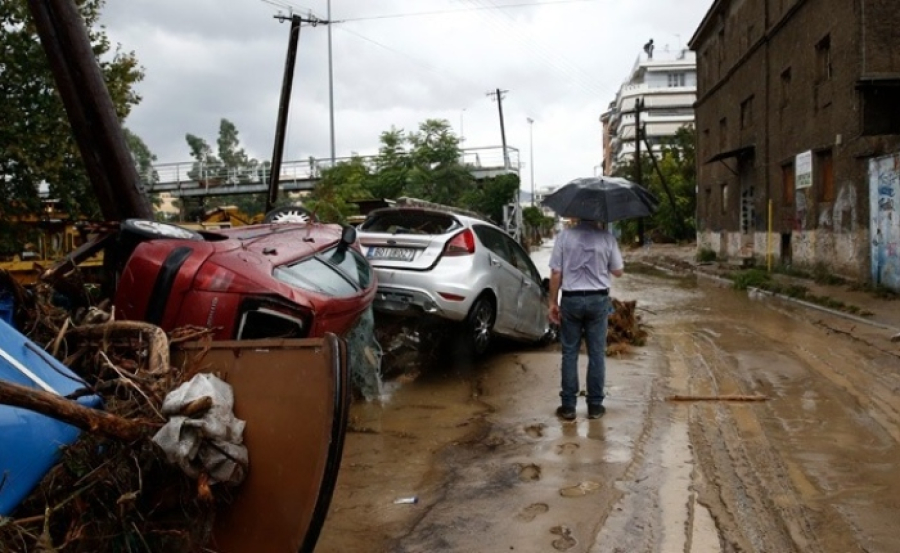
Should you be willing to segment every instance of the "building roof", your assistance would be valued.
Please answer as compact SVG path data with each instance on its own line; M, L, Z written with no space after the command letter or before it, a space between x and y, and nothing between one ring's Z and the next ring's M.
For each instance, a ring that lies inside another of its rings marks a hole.
M716 13L720 11L723 6L728 0L715 0L706 14L690 40L688 42L688 47L693 50L696 50L696 47L701 35L705 33L711 24Z

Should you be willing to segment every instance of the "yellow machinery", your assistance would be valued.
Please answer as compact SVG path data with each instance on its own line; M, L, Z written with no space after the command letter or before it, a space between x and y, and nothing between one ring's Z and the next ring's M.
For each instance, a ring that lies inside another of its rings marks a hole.
M7 271L21 284L31 284L36 282L41 272L83 244L88 237L88 231L86 223L76 223L64 217L30 217L26 216L19 219L16 223L31 228L33 239L25 245L22 251L12 255L0 256L0 269ZM78 266L89 271L103 266L103 257L101 252Z
M205 230L214 230L262 223L264 216L262 215L249 216L241 211L235 206L221 206L206 211L200 221L195 223L175 223L187 229L200 231Z

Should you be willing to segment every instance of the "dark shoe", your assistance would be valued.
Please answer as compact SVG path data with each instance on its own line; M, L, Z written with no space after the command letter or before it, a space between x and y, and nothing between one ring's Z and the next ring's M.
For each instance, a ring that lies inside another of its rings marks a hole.
M576 416L575 408L573 407L559 406L556 411L557 416L563 419L568 420L575 420Z
M598 404L596 405L588 405L588 419L595 419L599 418L605 414L606 410L603 405Z

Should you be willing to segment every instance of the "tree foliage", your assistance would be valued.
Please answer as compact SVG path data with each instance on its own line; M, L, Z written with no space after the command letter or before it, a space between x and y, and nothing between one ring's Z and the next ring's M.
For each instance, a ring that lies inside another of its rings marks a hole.
M695 218L696 206L696 185L695 146L696 134L692 125L680 128L675 136L663 143L659 152L654 152L656 163L645 151L641 157L641 166L642 184L655 194L660 201L657 211L653 216L645 220L645 233L658 241L671 241L694 240L696 232ZM638 232L638 220L630 220L617 223L626 242L634 239ZM617 170L614 174L637 182L637 167L636 160L632 159Z
M321 179L307 203L313 206L322 220L344 220L355 212L354 200L377 198L395 199L406 196L478 212L497 222L502 221L503 206L513 201L519 188L519 178L515 175L507 175L478 181L473 177L469 167L461 162L462 154L459 141L446 120L429 119L420 124L416 132L405 133L402 129L393 128L380 134L381 147L375 159L368 163L359 158L323 170ZM333 204L333 209L325 208L326 203Z
M99 207L89 181L62 102L57 92L55 82L32 20L26 0L4 0L0 6L0 133L0 192L8 201L0 203L0 218L4 219L39 210L40 206L39 184L49 184L49 194L58 201L61 209L74 216L99 217ZM144 77L133 52L124 52L119 45L114 50L98 20L104 0L76 0L76 4L85 21L94 53L98 60L118 116L123 121L140 99L132 86Z
M261 162L250 157L241 145L238 129L234 123L224 117L220 121L215 151L203 137L188 133L185 137L191 156L194 161L188 176L204 186L213 188L227 184L233 185L254 182L268 183L269 170L272 164L268 161ZM238 195L213 195L207 196L191 209L187 210L191 219L199 217L201 212L223 206L235 206L250 217L264 212L266 203L266 194L242 194ZM288 203L284 200L278 204Z

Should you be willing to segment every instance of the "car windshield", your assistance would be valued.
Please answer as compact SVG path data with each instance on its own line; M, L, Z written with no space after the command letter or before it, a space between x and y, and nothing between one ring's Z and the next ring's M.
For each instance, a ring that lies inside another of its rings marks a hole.
M293 286L321 294L337 297L347 297L355 295L361 290L367 288L371 282L372 276L371 268L366 260L354 250L346 247L335 247L313 256L294 263L277 267L274 271L275 278Z
M360 230L367 232L372 232L396 234L419 234L436 235L445 234L461 226L459 222L453 217L445 214L416 211L392 211L390 212L372 214L361 226Z

